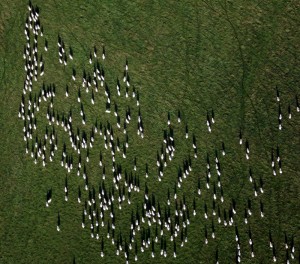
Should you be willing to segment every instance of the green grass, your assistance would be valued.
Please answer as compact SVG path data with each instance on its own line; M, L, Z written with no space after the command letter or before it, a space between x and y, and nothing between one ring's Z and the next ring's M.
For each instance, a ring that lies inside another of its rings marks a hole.
M156 244L156 258L151 258L151 248L139 254L139 263L215 263L215 252L218 247L220 263L235 263L235 228L219 225L215 217L216 239L209 239L208 245L204 245L204 229L206 225L210 234L213 187L205 189L206 154L210 155L212 170L211 184L217 180L213 154L218 150L222 169L221 179L224 192L224 204L219 203L220 192L217 187L218 203L222 209L228 210L232 199L236 200L237 214L234 218L240 232L242 263L270 263L272 259L268 234L271 229L279 263L285 262L284 232L295 240L297 261L299 256L300 196L299 165L300 143L299 138L300 118L295 105L295 94L299 96L300 68L298 52L300 40L298 27L300 6L297 1L131 1L36 1L32 3L39 6L41 23L44 28L44 36L39 43L45 62L45 75L33 84L33 93L38 92L43 82L47 84L54 83L58 89L53 108L66 114L72 107L74 123L83 128L79 114L80 106L77 102L77 90L81 85L82 70L91 71L92 67L88 64L89 54L95 44L101 54L101 45L105 45L107 56L104 64L107 82L111 90L112 102L117 101L122 121L128 104L132 110L132 121L128 127L129 147L126 160L117 152L116 161L129 171L133 169L133 159L137 156L137 173L140 177L141 193L132 193L132 205L124 204L121 212L115 207L117 223L116 235L120 232L128 239L131 210L142 204L145 181L164 209L168 187L172 195L178 167L191 154L193 170L177 192L180 200L185 193L191 216L187 243L182 249L177 241L177 259L172 258L173 245L168 241L168 259L159 256L160 244ZM83 199L87 198L82 178L76 176L77 158L74 154L75 168L68 176L69 202L64 202L64 183L67 172L59 166L63 142L69 143L68 135L61 128L55 127L59 137L59 148L54 160L44 168L40 161L36 166L26 153L23 137L23 121L17 118L25 78L23 52L25 42L24 25L27 14L27 1L1 1L0 32L0 149L1 153L0 166L0 263L72 263L74 256L77 263L125 263L124 253L117 257L114 248L105 237L105 259L100 259L100 242L90 238L89 228L81 229L81 216L83 205L77 204L77 188L81 187ZM132 83L140 93L141 111L145 128L145 139L136 136L137 110L134 99L126 99L122 82L123 97L116 96L116 78L122 79L126 56L129 61L129 71ZM90 95L82 91L82 98L87 118L85 131L89 132L96 118L104 123L109 119L122 143L124 139L123 131L118 131L114 114L105 114L105 98L103 90L97 94L94 107L90 102ZM160 150L164 131L167 127L167 114L169 110L174 130L176 149L174 160L165 168L161 184L157 180L156 152ZM97 190L103 170L98 167L99 150L105 154L107 180L106 187L111 186L111 154L103 148L103 139L97 136L87 167L90 182ZM57 40L59 33L67 46L74 49L74 60L65 67L58 63ZM271 168L270 152L279 145L284 173L273 177ZM262 176L264 183L264 193L255 198L252 185L248 179L248 171L251 166L256 183ZM45 133L47 103L42 102L37 118L39 138ZM278 131L276 92L276 85L280 90L283 115L283 131ZM197 198L197 217L192 217L192 202L197 190L197 177L201 178L203 196ZM250 145L250 160L246 161L244 147L238 145L240 128L242 128L244 141L248 138ZM247 226L242 222L248 197L252 200L253 213ZM212 133L207 133L206 112L214 110L216 123L212 127ZM251 259L248 238L248 227L251 227L256 258ZM50 208L45 207L45 194L51 187L54 191ZM198 159L192 157L192 133L197 137ZM261 219L259 213L259 200L264 202L265 217ZM61 214L61 232L56 231L57 211ZM73 66L78 73L75 85L71 80ZM222 157L220 152L222 140L226 147L226 156ZM208 206L209 220L204 219L204 202ZM43 50L44 38L50 43L48 53ZM66 83L71 88L68 100L64 95ZM182 113L182 124L176 122L178 108ZM288 120L287 108L290 103L292 108L292 119ZM149 179L144 178L146 161L149 165ZM189 126L189 140L185 139L185 124ZM106 236L106 227L99 232ZM129 259L133 263L133 251Z

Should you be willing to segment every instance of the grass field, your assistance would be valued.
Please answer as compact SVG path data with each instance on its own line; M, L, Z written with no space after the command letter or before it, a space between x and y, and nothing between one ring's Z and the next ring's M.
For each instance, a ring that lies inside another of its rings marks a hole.
M170 208L173 222L175 205L173 197L179 168L190 155L193 169L177 191L178 205L185 195L190 214L188 229L188 242L181 247L180 232L175 240L177 247L177 258L173 258L173 244L170 240L170 232L164 229L168 254L166 258L160 255L160 236L155 248L155 258L151 257L151 246L140 253L140 231L136 235L139 263L216 263L216 251L220 263L236 263L235 225L239 230L241 249L241 263L272 263L273 253L269 246L269 232L271 232L278 263L286 263L285 232L288 239L288 255L291 263L299 262L300 246L300 166L300 113L296 111L296 95L300 96L300 46L300 3L294 0L262 1L253 0L219 1L115 1L111 0L99 1L33 1L39 7L44 36L38 38L38 55L42 54L45 65L45 74L33 82L32 95L38 94L43 84L56 84L56 95L54 101L54 110L67 115L72 108L74 132L77 128L89 134L96 119L103 124L110 122L122 145L125 138L123 130L117 128L114 113L114 101L118 104L122 128L127 106L131 108L131 121L128 127L129 146L126 159L122 159L122 150L116 153L116 164L122 165L123 177L119 185L123 188L125 169L139 177L141 192L132 192L130 205L125 201L119 211L117 200L119 190L115 190L116 239L121 231L124 242L129 239L131 212L143 206L146 182L149 190L149 196L153 193L163 212L167 205L167 193L169 188L172 197ZM54 125L58 136L58 148L53 161L43 166L41 160L35 165L30 155L25 153L26 143L23 139L23 120L17 118L25 79L23 52L26 39L24 34L25 20L29 13L26 1L6 0L0 2L0 143L0 263L73 263L125 263L124 250L117 257L116 248L106 236L109 216L105 214L105 226L100 229L100 239L91 238L88 217L84 230L81 226L82 212L89 193L84 190L84 180L76 175L78 155L72 150L68 134L61 126ZM95 45L98 50L98 59L105 70L105 80L110 88L112 105L110 114L105 112L106 97L102 86L95 95L95 105L91 104L91 89L88 94L81 87L81 97L87 122L82 126L77 93L82 84L83 68L88 73L93 73L93 65L89 65L89 57ZM106 166L106 188L113 188L112 158L109 150L104 149L104 140L98 133L90 153L90 161L86 164L90 188L95 187L97 192L102 179L102 168L98 166L100 149ZM162 180L158 182L157 150L160 154L164 136L163 131L168 130L168 112L170 112L176 150L174 157L164 169ZM145 130L143 139L137 135L138 111L135 98L125 98L125 85L122 80L126 57L129 63L130 95L134 86L139 93L141 113ZM221 190L216 186L216 205L220 206L222 223L218 225L217 216L212 216L213 186L219 182L214 159L217 150L221 167L221 181L225 202L220 202ZM33 135L43 139L46 127L52 132L46 117L49 102L41 101L40 112L36 112L37 128ZM59 34L63 40L68 51L71 46L75 57L65 66L59 63L57 40ZM73 170L69 174L60 164L64 141L67 145L68 154L74 157ZM271 165L271 150L279 147L283 173L274 174ZM233 226L223 226L223 210L229 211L233 198L237 202ZM262 179L264 192L255 197L253 185L249 180L250 167L258 189ZM206 158L208 154L210 158L211 169L210 188L206 188ZM248 224L244 224L244 211L248 206L248 200L252 200L252 214L248 219ZM206 122L213 109L215 117L212 132L208 132ZM46 193L51 187L53 192L51 206L45 207ZM249 227L252 233L255 257L251 257L249 241ZM279 104L282 112L282 130L278 130L278 112ZM250 145L250 160L245 158L245 143L247 139ZM68 179L69 199L66 203L64 190L66 176ZM197 142L198 157L194 159L193 134ZM104 258L100 257L102 235L105 243ZM290 258L292 238L295 246L295 259ZM117 77L121 83L121 97L117 96ZM61 219L60 232L56 230L58 211ZM216 238L211 237L211 222L214 222ZM82 193L82 203L77 202L78 186ZM134 243L128 262L134 263ZM196 217L192 214L194 196L196 200ZM264 218L260 217L260 201L264 206ZM202 190L201 197L197 193L199 176ZM149 165L149 177L145 178L145 163ZM243 134L243 146L239 145L239 131ZM151 237L155 237L155 224L151 224ZM103 44L106 51L105 62L101 57ZM276 102L276 86L280 94L280 103ZM76 71L76 82L71 79L73 67ZM186 124L189 130L189 139L184 138ZM69 85L69 98L65 97L65 86ZM181 110L181 123L177 122L177 111ZM208 244L204 244L206 227L208 232ZM222 141L225 145L226 155L222 156ZM135 156L137 160L137 172L133 171ZM45 38L48 42L48 52L44 50ZM208 210L208 220L204 216L206 203ZM290 104L292 119L287 117ZM86 151L82 149L82 158L85 159ZM26 108L29 96L26 92Z

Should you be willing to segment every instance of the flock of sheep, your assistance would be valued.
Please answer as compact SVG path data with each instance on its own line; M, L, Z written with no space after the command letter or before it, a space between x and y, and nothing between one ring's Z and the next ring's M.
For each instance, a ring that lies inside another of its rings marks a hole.
M198 159L197 137L190 133L187 124L183 127L185 138L178 138L171 123L171 113L167 114L167 127L163 133L161 149L156 152L156 164L145 163L145 172L138 171L136 162L143 162L135 157L132 169L123 168L119 159L126 159L129 146L129 138L135 139L127 130L130 125L136 126L136 133L143 140L145 131L141 110L139 90L135 88L129 74L129 62L125 59L123 78L115 83L116 90L112 91L107 81L105 71L106 52L104 45L99 53L96 45L87 60L93 68L92 72L83 69L82 77L78 76L79 69L72 68L71 85L67 84L64 93L65 100L69 100L70 94L74 92L74 87L78 87L77 94L77 101L80 106L80 116L75 116L71 108L67 114L56 110L56 95L62 96L55 83L45 84L43 79L47 74L47 65L44 60L43 52L48 52L48 42L45 38L43 28L41 24L39 8L29 2L28 7L29 12L25 22L25 31L26 43L24 47L25 79L18 117L24 121L24 140L26 144L26 153L31 156L36 165L39 161L45 166L54 161L57 151L61 152L60 162L67 175L76 174L79 178L78 196L77 201L82 208L81 227L89 230L91 238L99 240L99 256L105 257L105 245L109 243L113 244L117 255L124 254L127 264L130 259L137 261L140 254L147 254L154 259L159 254L165 257L170 256L177 258L177 247L188 247L188 231L190 223L199 211L199 204L204 207L203 221L205 228L203 235L203 243L207 244L218 236L214 226L219 225L232 229L235 234L236 254L236 263L243 261L239 228L236 219L243 218L244 224L249 225L248 234L249 252L244 247L243 252L255 258L255 242L248 219L254 214L267 218L263 205L264 183L262 177L256 180L250 167L249 172L249 181L253 188L253 199L259 196L260 206L258 211L252 210L252 199L248 199L247 207L243 207L232 198L229 209L225 207L222 180L222 157L227 156L224 142L219 152L215 151L213 158L207 153L205 177L199 177L193 172L192 159ZM148 186L148 177L163 181L165 168L170 165L176 152L175 142L187 140L194 157L187 156L179 167L173 189L169 189L164 200L158 200L153 191ZM99 106L97 94L103 94L105 100L104 115L114 116L115 121L104 121L97 118L88 121L86 114L86 97L91 105ZM57 44L58 62L66 67L73 61L75 56L71 47L67 47L62 37L59 34ZM99 152L98 166L102 176L101 183L97 188L90 183L94 176L89 174L90 152ZM126 205L132 208L131 219L128 225L128 230L120 230L117 225L120 220L116 218L116 212ZM278 147L271 154L271 167L274 175L283 173L281 155ZM295 247L294 236L285 235L286 264L295 258ZM188 197L177 192L189 177L197 177L198 183ZM246 161L251 158L250 142L244 138L241 130L236 142L243 147ZM278 253L270 232L269 238L270 258L276 263ZM42 127L37 121L37 117L44 107L48 110L44 114L47 121L45 132L41 132ZM210 134L216 121L213 109L207 113L207 127ZM123 116L116 101L112 104L112 93L120 100L126 101L128 105ZM279 131L282 129L282 114L279 90L277 90L278 114ZM203 191L211 193L211 207L201 199ZM62 210L57 217L57 231L63 232L64 224L61 220ZM52 189L46 193L46 207L52 206ZM69 198L69 189L68 176L66 176L64 190L66 202ZM137 204L132 203L132 198L137 193L142 193L143 199ZM149 167L157 165L157 173L155 177L149 173ZM68 134L69 141L62 142L59 132ZM181 111L178 110L176 122L182 124ZM288 118L292 119L292 106L288 105ZM219 263L218 248L212 259ZM39 90L34 83L40 80L44 82ZM96 141L100 141L104 148L96 149ZM296 96L296 112L300 111L298 99ZM73 121L78 119L82 120L80 125ZM134 112L138 120L132 120ZM124 140L119 139L123 133ZM49 47L52 52L55 47Z

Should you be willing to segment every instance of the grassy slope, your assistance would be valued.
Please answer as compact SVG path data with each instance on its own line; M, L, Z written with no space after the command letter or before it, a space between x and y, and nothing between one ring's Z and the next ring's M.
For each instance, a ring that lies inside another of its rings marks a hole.
M143 187L144 163L148 161L152 178L156 179L155 157L163 138L162 130L166 128L167 111L171 112L175 123L177 108L183 111L183 123L188 123L191 131L198 137L199 158L193 161L193 174L184 184L182 193L196 192L197 177L202 175L203 197L197 200L198 212L189 229L189 243L182 249L178 248L178 259L156 257L155 262L176 263L213 263L216 247L219 247L220 263L231 263L235 256L234 229L216 225L217 239L204 246L204 225L210 226L210 220L206 224L203 215L205 201L211 209L212 191L204 190L205 160L207 151L213 159L214 149L220 149L221 141L225 142L228 154L220 160L223 170L222 180L225 196L225 208L229 208L230 198L236 198L239 215L237 220L242 240L242 260L250 263L250 253L247 237L248 227L242 223L243 210L248 197L253 198L252 186L248 180L248 170L250 165L258 182L260 174L265 182L265 193L253 201L254 217L250 219L257 254L252 263L268 263L273 255L268 246L268 233L271 229L282 262L285 255L283 247L284 230L290 235L295 234L295 240L299 242L299 163L299 116L293 106L293 119L287 122L287 105L294 102L294 94L299 92L299 59L296 53L299 49L299 4L295 1L282 1L276 4L271 1L259 2L239 1L191 1L183 3L177 1L165 3L142 1L127 3L123 1L95 1L85 5L77 1L34 2L40 7L42 24L49 43L49 52L44 55L46 63L45 83L54 82L57 86L57 109L80 111L76 99L78 81L69 100L63 100L64 86L71 81L71 65L64 68L58 64L56 45L57 33L61 34L67 46L72 44L75 59L72 63L80 76L84 65L87 69L89 52L95 44L99 49L105 44L107 52L106 73L115 100L115 78L121 78L125 57L129 57L129 65L132 82L140 89L141 107L146 131L144 140L136 138L135 123L129 127L131 144L125 166L132 166L133 157L138 154L138 167ZM1 154L0 245L0 263L70 263L75 255L78 263L99 263L100 244L89 239L89 231L80 229L81 208L76 201L78 184L82 187L82 182L73 174L69 175L70 203L63 202L65 171L59 167L61 144L55 163L42 169L41 164L35 166L30 158L24 155L23 122L16 119L24 75L22 54L25 41L23 30L27 4L9 0L9 4L2 3L0 65L1 87L0 122ZM156 180L149 180L150 191L165 199L168 186L172 189L177 167L191 150L191 141L184 141L184 125L175 124L176 152L172 166L168 166L161 186ZM282 153L284 174L274 178L270 169L270 149L278 144ZM277 106L275 100L275 84L281 89L284 117L284 130L279 133L277 126ZM99 96L96 107L91 108L86 97L87 118L104 117L104 96ZM238 131L241 126L244 131L244 137L249 139L251 150L250 162L245 160L243 151L238 145ZM214 108L216 123L209 135L206 126L206 111ZM114 248L106 246L105 263L119 263L120 257L115 257ZM53 187L53 204L49 209L44 206L46 190ZM96 185L101 171L95 166L89 164L92 183ZM62 233L55 230L57 210L61 211ZM259 198L264 202L266 216L262 221L259 217ZM121 216L130 220L131 207L125 206ZM40 136L46 124L43 116L39 112ZM152 262L147 251L138 258L145 263ZM90 163L98 161L98 150L93 149ZM128 103L121 100L120 107L123 114ZM142 193L132 198L137 200L142 197ZM103 144L98 141L97 148L103 148ZM138 116L135 110L133 114L134 120ZM120 223L126 228L127 221ZM192 202L192 195L186 199ZM217 179L213 171L213 181ZM169 244L170 254L173 247Z

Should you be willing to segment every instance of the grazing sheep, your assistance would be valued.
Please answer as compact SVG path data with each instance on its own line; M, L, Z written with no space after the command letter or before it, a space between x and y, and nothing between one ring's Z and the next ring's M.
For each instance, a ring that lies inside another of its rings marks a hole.
M239 137L239 144L242 145L242 131L240 128Z
M246 154L246 159L248 160L249 159L250 149L249 143L247 139L246 140L245 144Z
M69 47L69 57L72 61L73 59L73 51L72 47Z
M273 257L273 262L277 262L276 251L275 246L272 247Z
M60 214L58 211L57 225L57 230L59 233L60 229Z
M214 116L214 112L212 108L211 113L211 121L214 125L215 121Z
M92 64L93 58L92 57L92 53L90 51L89 59L89 63Z
M104 241L102 236L101 243L101 251L100 256L103 257L104 257Z
M278 110L278 116L279 130L282 130L282 115L281 106L279 103Z
M208 112L207 113L207 119L206 123L208 128L208 131L211 132L211 123Z
M52 200L52 189L51 189L47 191L46 200L46 206L47 208L50 204Z
M65 195L65 201L68 201L68 185L67 176L65 179L65 189L64 187Z
M211 224L212 232L212 238L215 239L215 229L213 219L212 221L212 226Z
M186 123L185 130L185 138L188 139L188 125Z
M105 48L103 45L102 54L102 59L105 60L106 56Z
M66 87L65 96L68 97L69 95L69 88L67 84Z

